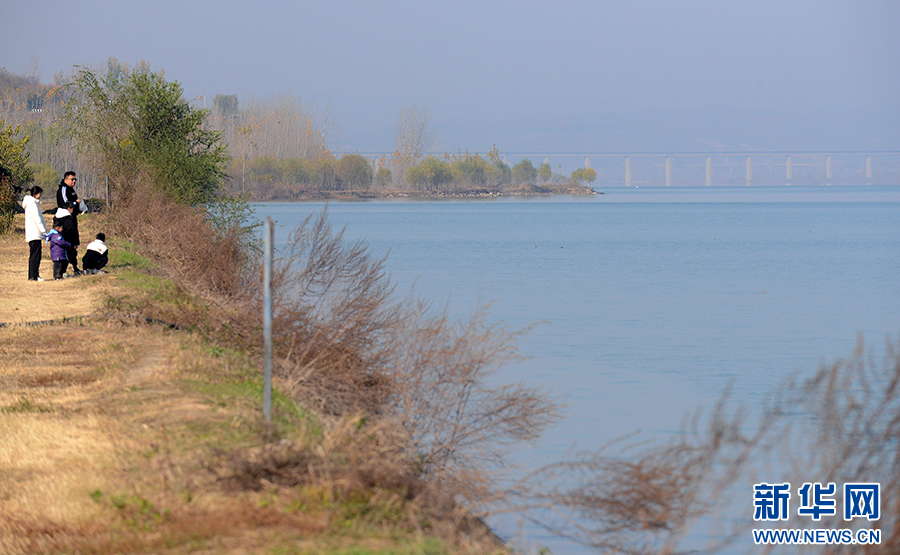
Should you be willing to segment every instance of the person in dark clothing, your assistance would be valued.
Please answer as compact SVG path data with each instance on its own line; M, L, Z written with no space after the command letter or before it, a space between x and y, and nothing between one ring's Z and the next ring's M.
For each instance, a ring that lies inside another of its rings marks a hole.
M74 202L69 202L65 208L58 208L56 216L61 226L61 235L71 246L66 251L68 262L72 264L73 271L75 276L81 275L77 262L77 248L80 244L76 210L76 206Z
M56 197L58 208L66 208L66 205L70 203L76 203L75 215L77 215L77 209L78 196L74 188L77 179L74 171L68 171L64 174L64 178L60 182Z
M82 267L84 272L92 274L105 273L102 269L108 262L108 249L105 243L105 233L98 233L95 240L87 245L85 253L82 259Z

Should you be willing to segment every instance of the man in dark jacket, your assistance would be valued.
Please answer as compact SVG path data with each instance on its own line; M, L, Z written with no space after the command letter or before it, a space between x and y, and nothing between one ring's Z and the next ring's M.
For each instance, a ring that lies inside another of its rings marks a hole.
M75 202L70 202L63 208L59 208L55 216L58 220L61 226L61 235L71 246L67 251L67 259L72 265L73 271L76 276L81 275L77 261L77 248L80 244L76 210L77 210Z
M76 203L75 214L77 215L78 211L77 204L78 196L74 189L75 184L77 181L76 175L74 171L67 171L60 183L57 193L57 202L58 208L65 208L68 203Z

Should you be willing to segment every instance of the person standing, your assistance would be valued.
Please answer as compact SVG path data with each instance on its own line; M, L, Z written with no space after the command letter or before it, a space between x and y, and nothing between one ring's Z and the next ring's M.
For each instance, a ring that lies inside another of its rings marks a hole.
M58 208L65 208L70 203L78 203L78 196L74 188L77 179L74 171L66 171L60 183L56 196Z
M43 281L39 274L39 270L42 252L42 240L47 231L40 207L40 199L42 192L42 187L34 186L28 192L22 202L25 215L25 236L30 248L28 268L28 281Z

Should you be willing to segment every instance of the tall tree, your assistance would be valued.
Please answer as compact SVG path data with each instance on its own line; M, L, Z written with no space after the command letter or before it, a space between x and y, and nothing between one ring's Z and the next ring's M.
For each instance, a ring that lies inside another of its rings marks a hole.
M429 149L433 146L435 141L433 131L431 127L431 118L427 107L418 108L415 104L410 105L404 105L401 109L395 133L395 150L393 158L394 175L400 177L405 176L407 168L418 163Z
M216 196L223 178L227 158L220 132L204 129L203 123L208 111L192 107L183 97L183 90L179 83L166 81L161 73L152 73L144 62L132 71L111 59L106 75L81 67L70 84L75 94L66 107L72 125L69 131L77 138L80 149L95 152L101 169L108 175L115 186L116 198L122 200L128 197L128 185L139 172L146 172L176 200L190 205L211 202Z

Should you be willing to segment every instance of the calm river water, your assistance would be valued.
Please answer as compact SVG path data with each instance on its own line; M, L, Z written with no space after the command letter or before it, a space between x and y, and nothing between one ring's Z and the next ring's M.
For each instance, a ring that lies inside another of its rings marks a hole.
M900 331L900 187L865 187L669 189L623 189L596 196L462 201L378 201L328 204L329 220L351 240L363 239L377 257L388 252L387 268L400 293L411 290L460 317L470 313L479 303L491 303L490 319L516 329L540 322L519 344L526 360L501 368L497 380L537 385L566 404L565 419L539 442L515 455L526 466L550 461L573 449L591 449L636 430L654 436L678 432L684 414L701 406L710 407L729 383L736 401L758 407L788 373L814 370L819 363L851 355L860 332L869 346L882 351L887 336L896 340ZM326 203L272 203L254 205L258 217L271 216L276 222L277 244L301 218L323 209ZM570 551L565 545L554 544L554 553Z

